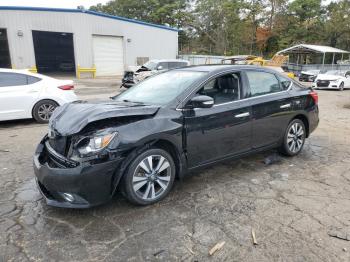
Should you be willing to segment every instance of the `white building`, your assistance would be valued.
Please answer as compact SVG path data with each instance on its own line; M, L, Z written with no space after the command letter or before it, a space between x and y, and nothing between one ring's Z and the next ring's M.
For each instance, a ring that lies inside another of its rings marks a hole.
M178 30L173 28L91 11L76 9L37 8L19 7L0 7L0 67L27 68L36 67L39 72L64 71L74 71L78 66L88 68L96 67L96 76L122 75L126 66L139 64L150 59L175 59L178 53Z

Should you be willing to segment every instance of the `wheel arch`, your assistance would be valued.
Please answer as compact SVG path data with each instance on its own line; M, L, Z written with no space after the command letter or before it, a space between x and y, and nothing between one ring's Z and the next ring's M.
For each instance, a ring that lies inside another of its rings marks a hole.
M177 148L173 143L168 140L163 139L159 139L159 140L154 141L153 146L164 150L170 154L173 158L175 164L176 170L176 176L177 178L181 177L182 172L182 168L183 164L181 160L181 156L180 153Z
M309 121L307 117L308 116L306 116L302 114L299 114L295 116L290 122L296 119L298 119L302 121L305 127L306 131L306 138L308 138L310 133L309 130L310 126L309 128Z
M170 154L173 158L176 170L176 178L182 179L185 173L187 166L186 158L181 154L178 149L174 143L164 138L150 140L141 145L132 149L128 150L126 157L116 174L119 173L119 175L115 175L113 181L112 195L114 195L120 183L119 183L127 170L132 161L139 155L145 151L152 148L159 148L164 150Z
M32 106L31 111L31 115L33 119L34 117L33 112L34 114L34 109L38 103L42 102L43 101L49 101L53 102L57 104L57 106L61 106L59 105L61 104L53 99L47 98L41 98L41 99L35 102Z

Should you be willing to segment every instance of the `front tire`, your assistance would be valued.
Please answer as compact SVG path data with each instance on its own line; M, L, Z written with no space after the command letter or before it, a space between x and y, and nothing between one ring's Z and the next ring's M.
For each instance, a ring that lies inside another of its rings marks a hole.
M339 87L339 91L343 91L344 89L344 82L342 82Z
M283 139L283 143L280 149L281 153L288 156L293 156L298 155L301 151L304 145L306 137L306 131L304 123L299 119L293 119L295 120L291 121L287 128Z
M134 204L143 205L148 205L156 203L166 197L172 188L174 182L176 169L172 156L164 150L155 148L147 150L137 157L132 161L123 177L122 184L124 193L127 199Z
M33 118L39 123L48 123L49 120L53 112L58 106L59 105L55 102L51 100L43 100L41 101L40 101L34 106L33 111Z

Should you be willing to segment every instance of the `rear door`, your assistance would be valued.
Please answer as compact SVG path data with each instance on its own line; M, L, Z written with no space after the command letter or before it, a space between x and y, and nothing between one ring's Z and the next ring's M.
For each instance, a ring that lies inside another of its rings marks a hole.
M287 124L290 119L292 113L291 111L292 103L288 91L287 91L292 82L287 78L281 77L269 72L254 70L247 70L246 75L248 80L250 92L250 100L252 108L252 148L257 149L263 147L272 145L279 142L283 135Z
M185 119L186 145L189 167L196 167L220 159L245 152L250 150L251 128L251 109L247 100L241 100L242 86L241 75L238 71L230 74L225 74L212 79L202 86L196 95L207 95L213 97L215 103L212 108L188 110L184 112Z
M0 72L0 120L7 120L25 118L31 118L30 109L32 105L39 95L41 87L37 84L41 79L23 74L17 73L4 72Z

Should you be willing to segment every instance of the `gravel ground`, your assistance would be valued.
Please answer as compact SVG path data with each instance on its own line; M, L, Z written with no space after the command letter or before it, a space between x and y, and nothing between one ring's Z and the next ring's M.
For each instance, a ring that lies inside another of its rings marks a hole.
M161 203L146 207L132 206L119 195L106 205L87 210L70 210L47 207L35 186L32 164L32 155L37 143L47 130L46 125L39 125L30 120L0 123L0 261L188 261L350 261L350 242L329 235L336 235L341 238L350 238L350 120L350 109L343 107L350 102L350 91L320 91L320 126L306 142L304 150L299 156L292 158L282 158L269 166L263 163L264 158L276 152L271 151L213 166L186 178L183 182L177 182L171 194ZM80 90L79 96L93 98L116 92L112 85L108 90ZM207 253L214 245L225 240L225 245L211 257ZM258 245L252 243L252 229L254 229Z

